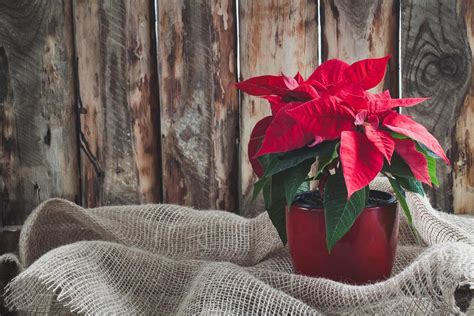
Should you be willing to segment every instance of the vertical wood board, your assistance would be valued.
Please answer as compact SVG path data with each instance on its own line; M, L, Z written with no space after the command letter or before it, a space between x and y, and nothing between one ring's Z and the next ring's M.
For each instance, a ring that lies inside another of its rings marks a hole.
M472 101L469 97L470 83L472 79L472 54L468 43L472 38L472 32L468 35L466 29L466 18L472 15L472 4L469 11L466 7L467 2L452 0L447 1L435 0L425 1L403 0L402 5L401 34L402 44L402 89L404 97L414 97L425 96L431 99L422 104L402 111L424 125L439 140L454 168L459 171L454 176L458 185L468 178L466 171L471 166L459 167L473 158L464 159L460 156L470 155L473 146L468 134L472 131L472 125L466 126L463 131L456 131L456 126L460 127L471 120L470 116L460 115L472 108ZM453 176L452 169L446 166L440 161L438 169L438 177L440 181L440 186L429 192L433 206L448 212L453 211ZM467 187L457 189L464 191ZM468 141L467 148L463 143ZM472 24L468 27L472 31ZM472 185L470 191L472 197Z
M152 5L151 1L93 1L77 0L75 4L75 36L77 49L81 104L81 154L83 198L85 205L89 207L113 204L127 204L143 202L159 202L161 185L160 176L159 144L159 107L157 97L156 60L153 52L152 31L154 26L151 11Z
M374 1L370 0L345 1L341 0L321 0L322 36L322 57L323 61L336 58L352 63L359 60L369 58L379 58L391 54L391 58L384 82L380 83L374 90L379 92L389 88L393 97L398 96L398 36L399 4L398 0L390 0L386 1L378 0Z
M234 86L236 79L236 35L235 2L231 0L211 1L180 0L176 1L159 0L158 4L158 43L161 116L163 181L163 192L164 202L188 205L200 208L216 208L234 211L237 207L237 179L238 171L236 143L238 129L238 110L237 93Z
M466 29L466 36L469 43L470 51L470 64L467 68L469 84L468 91L464 97L464 101L461 106L460 113L455 123L456 129L452 152L453 170L453 208L455 213L474 215L474 64L473 60L474 44L474 1L469 0L465 1L459 1L457 4L457 14L462 16L464 20L464 26Z
M51 2L37 1L0 1L0 201L1 221L3 225L21 224L28 213L42 201L51 197L60 197L75 201L79 201L79 186L76 132L76 118L73 73L73 39L71 19L71 1L64 0Z
M284 0L273 1L269 0L254 1L248 0L241 0L239 4L240 38L240 80L245 80L251 77L269 74L277 75L283 73L292 77L299 71L306 78L310 75L317 65L318 57L318 36L317 1L303 0L296 1ZM249 163L247 146L252 129L259 120L271 113L268 103L262 99L242 94L241 102L240 145L240 208L243 216L253 216L264 210L262 199L251 201L253 186L257 179Z

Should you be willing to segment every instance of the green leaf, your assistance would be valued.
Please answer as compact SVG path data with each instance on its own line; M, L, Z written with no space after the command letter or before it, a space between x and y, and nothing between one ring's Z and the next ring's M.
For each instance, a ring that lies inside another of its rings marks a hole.
M319 156L329 153L332 153L337 142L333 141L327 141L313 147L306 147L288 152L284 153L271 154L262 156L261 158L266 157L269 159L267 165L263 164L261 159L259 157L259 160L264 168L265 171L264 176L270 176L281 172L288 169L296 166L300 164L304 161L309 159L313 159L313 163L318 155Z
M254 185L252 199L253 200L255 200L258 195L263 189L271 180L271 177L261 177Z
M430 180L434 185L438 186L439 182L437 176L437 169L436 167L437 163L437 159L439 159L439 157L434 154L422 144L418 143L417 146L417 150L421 152L426 157L428 165L428 171L430 176Z
M282 242L286 244L285 208L287 204L290 205L298 191L302 189L309 188L307 181L307 175L310 170L311 165L315 162L317 156L326 155L333 152L337 142L335 141L328 141L320 144L314 147L306 147L293 151L285 153L270 154L259 157L259 161L262 165L264 169L264 175L255 185L253 196L257 196L262 190L264 198L265 207L273 224L277 230Z
M257 158L260 163L261 164L264 171L268 168L271 162L271 155L264 155Z
M411 170L408 165L398 154L394 153L392 158L390 166L386 161L382 170L384 173L387 172L398 181L399 185L403 186L406 190L424 195L424 191L422 185L414 176Z
M396 177L402 177L408 179L415 179L414 175L409 167L406 163L398 154L394 153L391 162L391 166L385 161L382 171L387 172ZM431 182L436 185L439 183L437 178L436 171L436 161L437 159L433 157L426 151L421 146L417 146L417 150L418 150L426 157L428 165L428 170L430 177ZM419 191L413 191L416 192L421 194ZM404 188L408 189L407 187Z
M350 229L359 215L365 207L366 203L368 187L366 187L356 192L347 201L347 190L342 173L343 172L337 172L336 174L329 177L325 187L323 204L324 204L326 227L326 240L328 251L330 252L337 241L341 239Z
M327 154L323 154L319 156L318 165L318 169L316 175L316 177L320 177L319 176L328 165L329 165L340 156L338 154L338 149L340 144L340 142L336 143L332 152L332 153Z
M399 202L407 218L409 223L412 224L412 218L408 205L406 201L406 197L405 192L400 185L396 180L390 177L388 177L390 183Z
M264 205L267 210L271 206L272 200L272 193L273 185L272 177L268 177L269 181L264 185L262 190L264 199Z
M305 180L300 186L297 191L296 194L297 195L301 193L302 193L306 192L310 190L310 182Z
M284 178L285 192L286 201L288 206L291 205L296 194L302 183L304 183L313 163L313 159L308 159L299 165L293 168L288 169L281 173Z
M403 177L408 178L414 178L414 176L411 170L408 165L398 154L394 153L391 160L391 164L390 165L386 162L385 162L382 170L383 172L387 172L395 176Z
M434 185L439 186L439 181L437 177L437 163L436 159L430 156L424 156L427 157L428 167L429 174L430 176L430 180Z
M395 178L398 182L404 189L408 191L417 193L423 196L425 195L425 193L422 185L420 181L416 180L417 179L400 177L395 176Z
M400 139L407 139L410 138L406 136L396 132L390 131L390 133L393 138Z
M434 153L427 147L423 144L419 142L417 142L417 149L421 152L425 154L425 156L429 156L435 159L442 159L438 155Z
M263 188L263 193L264 197L265 207L268 212L270 219L272 223L276 229L284 245L287 241L286 230L286 216L285 211L286 205L285 201L284 176L283 174L278 174L271 177L271 181L268 182Z

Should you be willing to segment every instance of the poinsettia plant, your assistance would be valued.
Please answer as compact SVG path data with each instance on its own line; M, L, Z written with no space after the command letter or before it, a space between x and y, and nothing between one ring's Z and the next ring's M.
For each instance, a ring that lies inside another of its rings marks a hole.
M283 242L286 243L285 220L285 206L291 205L297 193L309 189L309 181L318 180L325 213L327 245L329 252L334 245L351 227L366 205L369 193L369 183L380 173L388 178L407 218L411 223L411 216L405 197L406 191L424 194L422 183L438 185L436 174L436 163L438 159L449 161L437 140L422 126L408 116L397 112L397 108L414 106L427 98L392 98L389 92L373 93L367 91L378 85L384 77L390 55L383 58L362 60L350 65L338 59L330 60L322 64L305 80L299 73L294 77L269 75L256 77L237 83L237 87L245 93L269 100L272 114L259 121L253 129L248 146L248 154L252 167L259 178L254 187L254 197L263 191L265 206ZM316 173L309 177L311 166L317 162Z

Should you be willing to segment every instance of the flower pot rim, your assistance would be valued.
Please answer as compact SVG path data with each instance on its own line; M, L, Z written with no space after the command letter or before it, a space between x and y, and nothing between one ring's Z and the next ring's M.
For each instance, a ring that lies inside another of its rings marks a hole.
M373 205L369 205L364 208L364 210L376 210L384 207L388 207L397 204L398 202L396 198L393 194L386 192L378 190L372 190L371 188L370 193L374 193L386 196L388 200ZM301 193L296 196L295 200L287 210L293 207L297 207L298 209L312 211L324 211L324 209L319 207L312 207L307 203L303 202L297 203L297 198L309 193L314 194L316 191L319 195L319 191L315 190L311 190L313 191L308 191Z

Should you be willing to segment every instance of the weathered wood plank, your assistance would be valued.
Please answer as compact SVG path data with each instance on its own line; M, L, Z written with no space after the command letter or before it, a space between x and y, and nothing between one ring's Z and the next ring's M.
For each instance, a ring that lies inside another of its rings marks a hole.
M403 112L413 116L415 120L424 124L439 140L456 170L453 175L451 168L439 164L438 173L440 180L440 187L430 191L432 205L446 211L453 211L453 176L456 182L457 194L465 195L469 202L465 202L458 196L458 212L466 212L467 208L460 206L466 203L472 212L474 172L472 168L472 155L473 143L469 136L473 130L472 119L473 99L468 96L472 93L472 75L473 65L469 41L472 41L472 2L449 0L436 0L424 1L402 0L401 34L402 44L402 88L404 97L427 96L432 98L419 106L407 109ZM468 36L466 29L466 23L470 23Z
M111 204L126 204L144 202L160 202L160 175L159 146L159 111L157 95L156 60L152 50L154 22L151 15L152 1L91 1L77 0L75 4L75 33L78 61L78 71L80 83L80 95L82 100L81 119L81 162L84 203L88 207Z
M348 1L340 0L323 0L321 4L322 36L322 61L334 58L338 58L350 63L367 58L375 58L392 55L385 80L375 90L380 91L384 89L390 89L392 96L398 96L398 36L399 4L398 0L377 1L367 0Z
M236 35L235 2L231 0L215 0L211 1L181 0L174 1L160 0L158 4L158 42L162 145L163 183L163 196L165 202L189 205L199 208L215 208L229 210L236 210L238 163L236 144L238 125L238 110L237 93L234 86L236 79Z
M240 29L240 79L244 80L257 75L285 73L287 75L295 75L299 70L306 79L317 65L318 43L317 1L307 0L294 1L286 0L273 1L269 0L254 1L248 0L242 0L239 5ZM267 103L254 97L242 95L241 111L240 168L240 199L240 207L244 216L252 216L264 210L262 199L255 201L251 200L253 184L257 179L248 161L247 146L252 128L262 117L270 114L270 109Z
M463 17L466 30L466 35L469 43L471 55L470 56L470 66L466 70L470 75L468 92L464 97L464 101L461 107L460 112L455 123L456 125L455 137L452 150L453 172L453 208L455 213L466 214L474 214L474 64L473 60L474 44L474 0L458 1L457 12Z
M75 99L73 73L73 40L71 18L71 1L14 1L0 1L0 200L1 220L3 225L21 224L29 212L40 202L50 197L61 197L75 201L79 201L78 161L77 156Z

